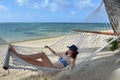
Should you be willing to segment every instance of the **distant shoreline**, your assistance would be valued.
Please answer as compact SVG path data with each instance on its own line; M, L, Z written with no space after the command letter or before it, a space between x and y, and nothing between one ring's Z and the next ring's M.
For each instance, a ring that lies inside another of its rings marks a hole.
M106 23L43 23L35 22L31 23L33 22L29 23L24 22L22 23L0 23L0 37L1 37L7 41L8 42L19 42L33 40L43 39L50 38L58 37L64 35L68 34L70 32L74 29L86 30L99 31L104 31L104 29L102 27L106 25ZM110 26L108 24L107 22L108 29L107 27L108 30Z
M57 23L55 24L60 23L69 23L67 24L72 23L70 24L74 23L77 24L75 23L82 24L92 24L90 23L94 24L99 23L97 24L101 23L100 24L104 23L108 23L109 25L109 22L95 22L97 23L89 22L0 22L0 24L3 23L46 23L44 24L49 23Z
M13 42L9 42L14 44L14 43L21 43L21 42L30 42L30 41L45 40L45 39L53 39L53 38L59 38L59 37L63 37L63 36L55 36L55 37L45 37L45 38L28 39L29 40L13 41ZM65 35L64 35L65 36Z

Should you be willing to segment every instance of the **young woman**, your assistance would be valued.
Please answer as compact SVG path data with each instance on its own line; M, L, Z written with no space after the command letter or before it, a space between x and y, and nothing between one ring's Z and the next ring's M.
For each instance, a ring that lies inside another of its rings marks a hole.
M59 57L58 61L53 64L52 62L51 64L51 62L47 56L44 52L36 54L30 55L26 55L20 54L17 52L16 52L14 48L10 45L9 50L11 55L15 55L14 54L25 61L29 63L34 65L46 67L53 68L63 68L69 66L71 66L72 70L75 64L75 62L78 52L77 50L79 49L74 45L69 46L67 51L65 52L67 53L59 54L52 49L48 46L45 46L45 48L47 48L55 55ZM37 60L40 59L42 60Z

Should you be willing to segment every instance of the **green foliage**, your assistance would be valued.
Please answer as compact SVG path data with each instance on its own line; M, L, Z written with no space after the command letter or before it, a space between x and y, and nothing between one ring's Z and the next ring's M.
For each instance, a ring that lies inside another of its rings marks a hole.
M110 45L110 50L114 51L119 48L119 42L117 40L113 41ZM109 38L108 40L107 38L107 42L111 41L113 38Z

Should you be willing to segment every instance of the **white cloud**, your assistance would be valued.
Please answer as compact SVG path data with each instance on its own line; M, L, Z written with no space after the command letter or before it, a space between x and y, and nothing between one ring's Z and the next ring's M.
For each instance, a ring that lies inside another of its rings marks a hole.
M25 5L29 3L28 0L16 0L16 4L17 2L19 6L21 6Z
M8 11L10 9L2 5L0 5L0 10Z
M44 0L42 4L41 2L41 6L44 7L48 6L49 2L49 0Z
M92 4L92 0L74 0L72 4L71 1L67 0L37 0L39 1L35 0L15 0L18 5L21 6L25 6L36 9L42 9L47 8L51 10L53 12L57 11L58 10L68 10L74 8L72 7L76 7L80 9L85 9L89 8L94 7L93 2ZM72 14L74 14L73 11Z
M30 7L36 9L40 9L41 7L42 6L38 3L34 3L36 2L33 3L28 5Z
M49 3L49 0L42 0L35 2L37 1L29 0L15 0L18 5L21 6L25 6L36 9L39 9L47 7Z
M42 9L47 8L51 10L53 12L57 11L58 10L66 10L71 9L72 5L73 4L69 3L69 0L42 0L38 1L28 0L15 0L18 5L21 6L25 6L36 9Z
M94 6L92 2L91 1L93 0L80 0L76 2L76 6L80 8L81 9L89 8Z
M46 8L49 4L49 0L41 0L43 1L36 3L38 2L32 2L32 5L30 2L29 5L30 6L33 8L37 9Z
M50 4L50 8L53 12L58 10L59 9L67 9L71 8L72 5L67 1L65 0L56 0L51 3Z
M51 11L55 12L58 8L59 6L55 3L57 2L54 2L50 4L50 7Z

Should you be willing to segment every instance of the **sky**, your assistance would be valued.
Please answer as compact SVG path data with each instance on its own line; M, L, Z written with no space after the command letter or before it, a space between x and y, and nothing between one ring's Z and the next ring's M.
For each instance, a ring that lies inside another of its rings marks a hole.
M89 22L100 23L109 22L108 17L105 10L104 5L98 10L96 10L98 7L102 2L102 0L0 0L0 22L78 22L76 23L83 22Z

